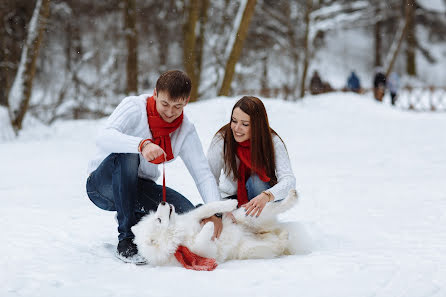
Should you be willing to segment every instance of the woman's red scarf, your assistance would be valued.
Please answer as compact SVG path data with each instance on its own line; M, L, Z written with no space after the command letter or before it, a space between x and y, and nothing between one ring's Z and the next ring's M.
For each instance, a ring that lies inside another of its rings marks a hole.
M256 175L257 174L261 180L268 183L271 179L267 176L264 168L252 168L251 161L251 149L250 140L245 140L247 141L237 143L236 153L238 158L240 159L240 164L238 170L239 175L238 182L237 194L238 204L239 208L242 204L248 203L248 198L246 186L246 181L251 174L252 169Z
M156 109L156 102L153 96L147 99L147 106L146 106L149 128L152 134L152 142L160 146L167 154L166 158L162 155L155 159L151 161L151 163L158 164L171 160L174 158L171 145L170 134L178 128L181 124L183 120L183 113L176 119L171 123L169 123L163 120Z

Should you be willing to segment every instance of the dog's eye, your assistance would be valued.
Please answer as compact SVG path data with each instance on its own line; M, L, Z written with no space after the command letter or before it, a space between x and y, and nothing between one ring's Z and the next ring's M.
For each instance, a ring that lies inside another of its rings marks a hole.
M158 221L161 225L161 221L162 222L160 218L157 218Z

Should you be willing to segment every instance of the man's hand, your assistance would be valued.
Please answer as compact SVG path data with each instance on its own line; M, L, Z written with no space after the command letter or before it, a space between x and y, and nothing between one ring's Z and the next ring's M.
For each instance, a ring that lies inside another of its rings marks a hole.
M162 148L156 144L155 144L151 142L144 146L141 152L141 153L145 159L149 162L154 160L160 156L165 155L166 157L166 154Z
M224 214L226 215L225 216L231 219L234 224L237 224L237 221L232 213L233 212L228 212Z
M213 216L201 220L201 225L203 226L208 222L213 222L214 226L214 233L211 239L212 240L218 239L221 234L223 227L222 219L217 217L214 214Z
M241 206L245 208L246 214L247 215L249 215L258 217L261 213L266 204L269 200L270 199L267 194L266 194L262 192L262 193L252 199L247 203Z

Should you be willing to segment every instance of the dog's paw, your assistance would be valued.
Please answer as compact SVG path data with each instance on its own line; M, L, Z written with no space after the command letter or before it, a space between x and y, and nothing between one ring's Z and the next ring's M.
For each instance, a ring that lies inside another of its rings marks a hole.
M293 200L297 200L298 198L298 193L296 189L291 189L288 194L288 197Z
M238 202L237 200L233 199L226 199L228 200L223 200L215 202L210 203L207 205L212 205L213 209L214 209L215 213L220 212L230 212L236 209Z

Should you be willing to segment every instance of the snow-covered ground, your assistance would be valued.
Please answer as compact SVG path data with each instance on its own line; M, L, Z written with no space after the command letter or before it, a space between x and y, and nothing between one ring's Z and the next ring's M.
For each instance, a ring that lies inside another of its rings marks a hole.
M102 121L79 121L59 122L49 128L29 121L28 126L16 141L0 144L0 221L3 228L0 249L0 296L249 296L339 296L346 297L371 296L394 297L446 296L446 117L444 113L417 113L407 112L374 102L366 95L337 93L306 98L297 103L265 99L272 126L286 142L301 195L300 204L282 216L281 220L299 222L313 238L314 248L312 254L291 256L268 260L233 261L221 264L212 272L197 272L178 267L155 267L124 264L112 256L110 246L118 243L114 213L99 210L89 201L85 193L86 165L93 152L95 131ZM217 129L228 121L235 99L217 98L188 105L185 111L195 123L205 150ZM201 202L198 193L183 163L179 160L167 166L167 184L189 197L196 203Z

